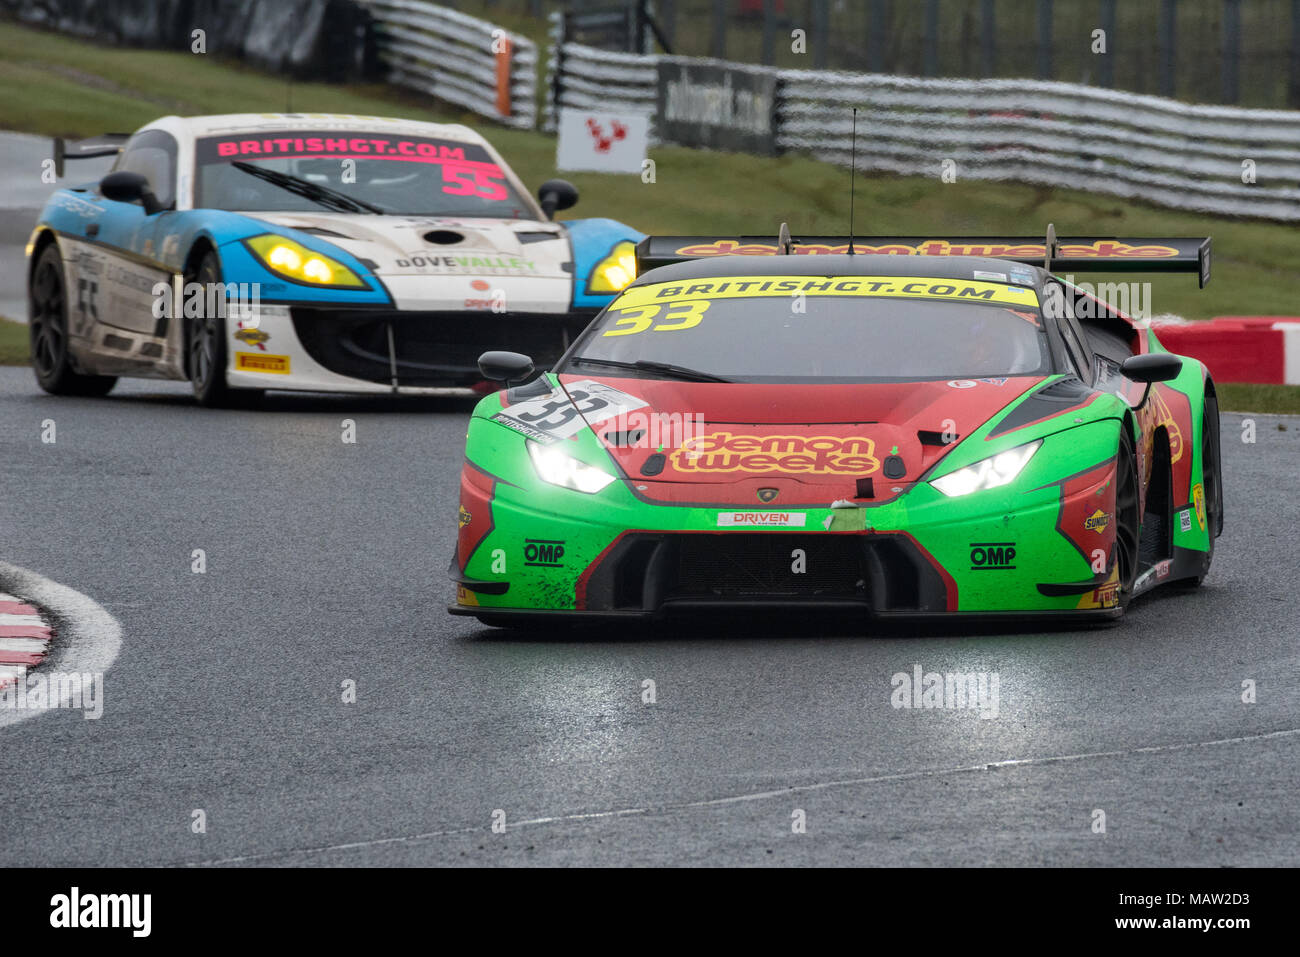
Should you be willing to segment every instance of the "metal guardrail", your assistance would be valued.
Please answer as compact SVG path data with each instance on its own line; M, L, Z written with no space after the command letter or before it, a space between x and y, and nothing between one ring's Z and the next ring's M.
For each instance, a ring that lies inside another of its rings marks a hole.
M1025 80L952 80L794 70L777 71L776 141L779 152L806 152L824 160L849 165L852 108L858 107L857 169L939 177L949 159L956 178L1028 182L1138 199L1177 209L1300 222L1300 112L1192 105L1168 99L1065 83ZM557 106L593 109L621 109L652 114L651 142L659 142L654 122L659 56L607 52L560 41L550 49L545 126L553 129Z
M537 125L537 50L534 42L484 21L424 0L370 0L367 4L374 19L379 56L389 71L388 82L434 96L512 127L532 129ZM498 56L502 36L509 38L508 105L501 96Z

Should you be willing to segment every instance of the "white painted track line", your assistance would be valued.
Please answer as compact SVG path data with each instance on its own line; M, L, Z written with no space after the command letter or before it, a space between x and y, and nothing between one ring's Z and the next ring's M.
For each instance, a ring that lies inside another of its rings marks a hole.
M45 627L45 622L37 615L28 615L0 614L0 627L15 626L22 626Z
M45 639L24 637L0 637L0 651L7 651L42 654L47 652L49 643Z
M27 569L0 561L0 589L20 595L22 600L38 605L53 619L58 628L58 638L41 668L59 672L102 673L109 671L119 654L121 645L121 628L119 622L99 604L84 594ZM43 713L43 710L0 709L0 729ZM61 708L72 702L60 700Z

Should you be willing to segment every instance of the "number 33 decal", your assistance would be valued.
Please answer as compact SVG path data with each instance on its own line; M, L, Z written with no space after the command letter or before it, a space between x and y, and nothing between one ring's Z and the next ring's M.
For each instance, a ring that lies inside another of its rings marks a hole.
M667 331L689 329L699 324L710 305L710 301L704 300L682 301L669 307L659 322L654 321L662 309L661 303L612 311L620 315L615 321L615 327L603 332L605 337L635 334L649 330L656 331Z

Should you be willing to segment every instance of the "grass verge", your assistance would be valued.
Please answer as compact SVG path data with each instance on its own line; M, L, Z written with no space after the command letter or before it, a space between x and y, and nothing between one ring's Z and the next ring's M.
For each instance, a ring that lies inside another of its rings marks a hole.
M130 131L160 115L283 111L289 103L298 111L391 115L434 121L457 121L481 128L526 181L534 186L554 174L555 138L538 132L505 129L421 97L378 85L294 84L211 56L105 46L0 22L0 128L55 135L85 136L108 131ZM976 181L940 182L938 158L935 177L862 176L857 185L857 222L861 235L1041 234L1050 220L1062 235L1214 235L1214 279L1206 290L1198 290L1193 277L1125 277L1137 281L1153 278L1151 311L1199 318L1223 314L1288 315L1300 297L1300 230L1279 224L1206 216L1069 190ZM669 147L655 148L656 182L647 185L637 176L583 173L569 175L584 195L576 215L613 216L650 233L774 234L784 220L796 234L843 234L847 228L847 173L842 169L794 153L771 158Z
M295 111L387 115L439 122L462 122L483 130L526 182L534 186L554 175L555 138L538 132L505 129L431 100L380 85L293 84L234 63L191 53L109 47L0 21L0 128L51 135L86 136L108 131L130 131L162 115ZM1300 230L1277 224L1198 215L1064 189L972 181L944 184L934 178L866 175L856 184L859 234L894 235L1038 234L1053 220L1062 234L1151 236L1213 235L1215 243L1214 277L1208 289L1198 291L1194 277L1124 277L1134 280L1152 279L1151 311L1200 318L1223 314L1289 315L1300 298ZM843 234L847 228L847 171L797 154L768 158L661 146L654 150L655 183L643 183L639 177L588 173L567 174L584 196L576 215L613 217L649 233L716 234L774 234L782 220L797 234ZM1224 408L1300 412L1300 390L1263 386L1223 386ZM12 355L11 340L21 342L19 361L26 362L25 329L0 328L0 356Z
M1216 383L1220 408L1225 411L1283 414L1300 414L1300 386Z
M0 317L0 365L29 365L29 353L28 330L26 325L6 319Z

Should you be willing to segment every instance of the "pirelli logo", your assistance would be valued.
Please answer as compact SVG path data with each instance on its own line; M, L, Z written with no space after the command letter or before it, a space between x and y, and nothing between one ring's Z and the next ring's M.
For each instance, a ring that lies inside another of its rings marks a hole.
M236 352L235 357L236 370L259 373L290 374L290 357L281 355Z

